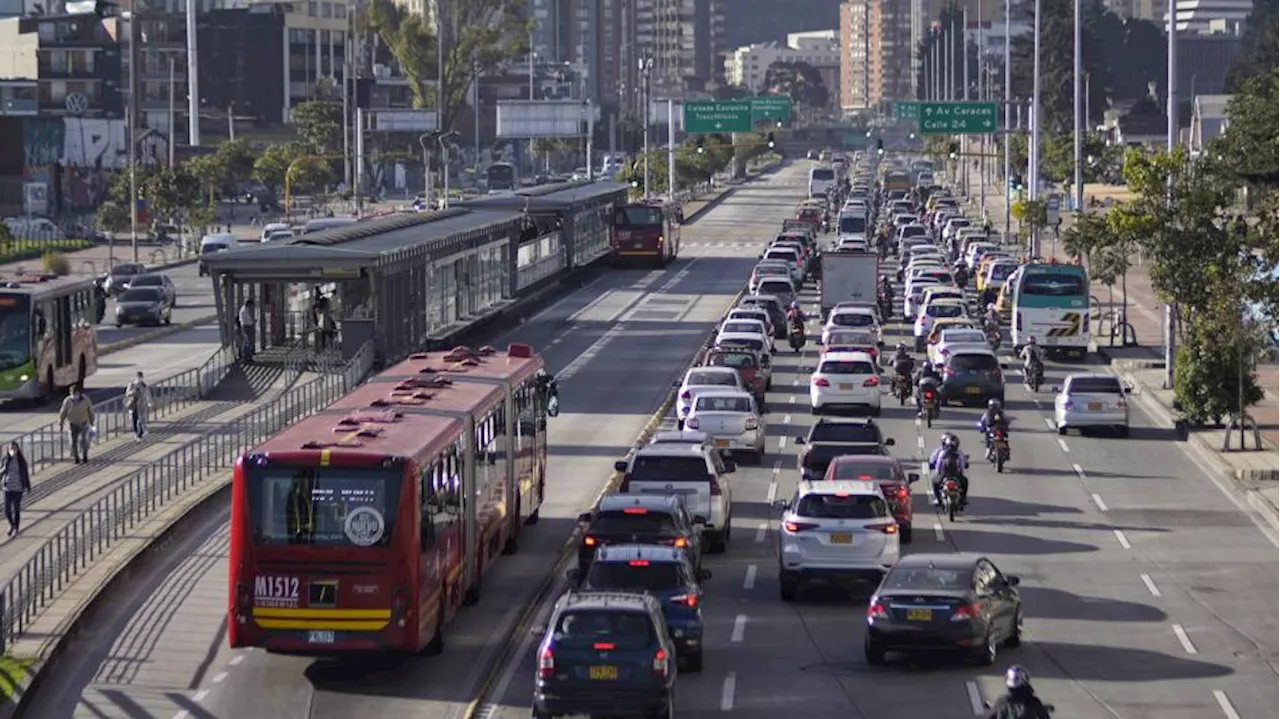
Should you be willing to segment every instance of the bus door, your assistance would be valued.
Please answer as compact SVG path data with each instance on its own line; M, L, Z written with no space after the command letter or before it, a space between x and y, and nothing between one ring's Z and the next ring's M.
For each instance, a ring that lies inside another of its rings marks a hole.
M56 367L61 368L71 364L72 344L70 297L62 297L55 300L55 319L54 323L55 341Z

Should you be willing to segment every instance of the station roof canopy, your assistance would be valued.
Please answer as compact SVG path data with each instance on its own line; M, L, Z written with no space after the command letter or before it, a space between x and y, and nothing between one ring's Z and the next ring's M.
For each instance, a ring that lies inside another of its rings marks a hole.
M519 208L527 212L536 214L560 211L571 207L577 203L617 193L627 189L628 185L612 182L581 182L550 184L521 189L511 193L489 196L458 203L457 206L480 209Z
M210 271L230 272L234 274L278 274L291 271L307 276L331 269L351 271L419 257L429 261L445 257L484 243L486 239L517 232L523 213L511 209L451 208L432 213L401 213L273 242L245 244L231 250L209 254L201 258Z

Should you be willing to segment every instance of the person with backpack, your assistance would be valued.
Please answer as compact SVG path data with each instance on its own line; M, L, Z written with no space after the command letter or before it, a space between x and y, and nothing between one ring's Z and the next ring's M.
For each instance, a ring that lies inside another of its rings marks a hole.
M130 417L132 429L139 441L146 435L146 423L147 413L152 407L151 395L149 389L143 378L143 373L139 371L134 379L126 386L124 403Z
M942 489L944 481L949 477L957 478L960 490L960 508L963 509L967 504L967 495L969 488L969 481L965 473L969 465L968 456L960 451L960 440L955 434L943 433L940 445L930 457L929 466L933 472L932 487L936 507L942 505Z
M20 516L22 495L31 489L29 466L17 442L11 442L0 466L0 483L3 487L4 495L4 512L9 524L8 536L12 537L20 531Z
M1051 707L1042 702L1031 687L1029 674L1022 666L1014 665L1008 668L1005 674L1007 693L996 700L990 709L986 719L1050 719Z

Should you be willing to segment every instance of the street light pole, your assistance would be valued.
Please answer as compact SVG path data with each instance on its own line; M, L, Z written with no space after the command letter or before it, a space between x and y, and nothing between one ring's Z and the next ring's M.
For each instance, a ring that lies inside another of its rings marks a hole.
M1177 0L1169 0L1168 6L1167 92L1167 151L1172 154L1178 144L1178 132L1179 128L1177 96ZM1164 348L1165 370L1164 385L1166 389L1174 388L1176 349L1177 306L1171 302L1165 305L1164 324ZM1172 173L1168 179L1167 202L1172 203Z
M129 89L127 113L128 136L130 144L128 158L129 168L130 204L129 210L130 222L130 236L133 260L136 264L138 260L138 193L136 172L137 150L137 75L136 66L138 58L137 46L139 34L136 14L132 10L129 14L129 70L128 77ZM114 264L113 242L109 254L109 264ZM173 142L171 129L170 144Z
M1083 76L1082 67L1082 0L1073 0L1074 14L1073 42L1074 46L1073 107L1073 138L1074 184L1077 212L1083 212L1084 183L1082 162L1083 148L1083 124L1082 119L1083 105L1082 80Z
M175 160L176 135L175 131L176 117L175 95L176 85L176 72L174 55L169 53L169 85L168 148L168 163L170 168L174 167Z
M1039 166L1041 98L1041 52L1042 0L1035 0L1034 16L1033 69L1033 92L1030 121L1031 125L1031 135L1029 147L1029 198L1034 201L1038 199L1039 185ZM1039 257L1039 243L1038 230L1033 226L1028 246L1032 258Z
M1005 134L1003 146L1003 170L1002 191L1004 195L1006 211L1005 216L1005 242L1011 235L1011 205L1009 187L1011 168L1011 162L1010 143L1012 136L1011 55L1011 42L1010 38L1011 20L1011 0L1004 0L1004 85L1003 92L1005 116Z
M650 128L649 124L650 116L651 91L650 78L653 62L652 58L646 56L639 59L639 68L641 72L643 81L642 100L643 142L643 191L646 198L650 196L649 140Z
M442 184L443 194L442 205L445 210L449 205L449 152L445 140L459 135L457 131L451 131L438 136L437 139L440 149L440 154L442 166Z
M423 152L424 176L424 206L429 209L432 207L432 196L431 177L429 159L429 146L431 138L431 133L423 133L419 138L419 142Z

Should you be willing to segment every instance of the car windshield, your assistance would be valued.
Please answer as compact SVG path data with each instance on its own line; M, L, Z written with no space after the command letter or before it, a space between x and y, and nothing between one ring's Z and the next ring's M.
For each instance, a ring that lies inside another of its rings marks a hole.
M141 288L135 289L131 288L120 295L118 302L129 303L138 303L159 302L162 298L162 294L158 288Z
M1109 377L1077 377L1069 380L1069 394L1121 394L1123 391L1118 379Z
M762 331L760 323L747 321L729 321L722 327L722 331L726 333L744 333L749 334L754 333L758 333Z
M718 412L751 413L753 409L750 398L743 396L739 397L721 396L709 396L703 395L696 398L695 412Z
M985 344L988 340L981 332L974 330L965 330L963 331L947 331L942 334L942 342L949 344Z
M764 341L759 339L739 337L726 337L719 341L719 344L723 346L735 346L744 347L756 351L762 351L764 347Z
M789 281L774 279L766 279L760 283L758 289L763 293L790 296L793 291L793 289Z
M990 372L1000 369L1000 364L995 356L988 354L974 354L960 354L954 355L950 358L947 367L958 373L981 372Z
M164 285L163 277L156 275L142 275L130 280L130 288L155 287L160 287Z
M29 360L31 353L31 340L32 322L29 297L25 295L11 294L0 294L0 370L6 370L21 366Z
M591 531L603 534L669 534L677 531L676 523L669 513L648 511L641 508L632 508L630 512L622 511L608 511L600 512L591 527Z
M957 304L944 303L946 304L933 304L929 305L926 311L930 317L941 318L950 318L959 317L964 314L964 308Z
M847 215L840 218L838 231L841 233L852 234L861 234L866 232L867 223L865 216L849 216Z
M709 355L707 362L709 365L730 367L738 369L749 368L755 368L757 364L754 355L749 353L727 352L714 352Z
M795 251L787 248L780 248L768 252L765 259L790 261L794 262L796 259L796 255Z
M956 218L949 221L950 225L953 230L957 230L960 228L967 227L971 225L971 221L967 219L960 218Z
M875 370L872 363L864 361L842 360L824 360L820 366L818 372L825 375L875 375Z
M813 180L824 181L832 181L835 177L834 170L830 169L813 169L811 176Z
M654 638L653 623L648 614L637 611L621 611L601 609L582 609L563 613L554 628L553 640L556 645L571 649L587 649L596 644L607 644L617 651L635 651L652 645Z
M671 561L657 562L646 560L631 560L627 561L609 561L592 563L585 582L593 589L608 589L657 592L685 586L686 580L679 564Z
M691 386L728 386L732 387L737 385L736 376L730 373L712 372L702 371L704 372L691 372L687 378L686 385Z
M810 444L829 442L871 443L878 445L882 439L878 428L870 424L846 422L822 422L813 426L808 439Z
M117 277L137 275L143 271L142 265L134 264L121 264L116 266L111 270L110 274Z
M924 236L926 234L926 230L923 226L915 225L909 225L902 228L902 237L904 238Z
M841 345L850 346L870 346L875 344L875 340L870 333L862 332L840 331L832 331L829 336L828 345L833 346Z
M284 467L268 465L249 469L250 505L255 542L260 545L304 545L383 547L390 545L394 533L401 481L399 471L387 469ZM423 500L441 514L460 512L458 488L442 487Z
M758 322L764 324L768 322L768 314L762 310L753 311L747 310L735 310L730 313L729 320L746 320Z
M678 481L707 480L709 476L707 463L703 456L690 453L685 456L657 456L641 454L635 457L629 472L630 479L641 481Z
M853 327L862 327L873 326L875 322L874 318L871 314L859 312L850 312L846 313L837 313L832 316L831 323L836 326Z
M971 569L943 569L932 567L909 567L897 566L890 571L883 581L880 590L951 591L967 591L971 586Z
M854 460L837 462L833 479L838 480L871 480L884 481L897 479L893 466L882 462L859 462Z
M885 517L888 513L885 501L880 496L855 494L836 494L809 494L801 497L795 513L803 517L821 519L872 519Z
M653 207L633 207L618 208L615 212L614 219L614 225L621 228L634 228L661 227L663 223L663 214L661 209Z
M755 268L755 273L762 276L767 275L789 275L790 271L788 267L775 264L771 264L767 265L760 265Z

